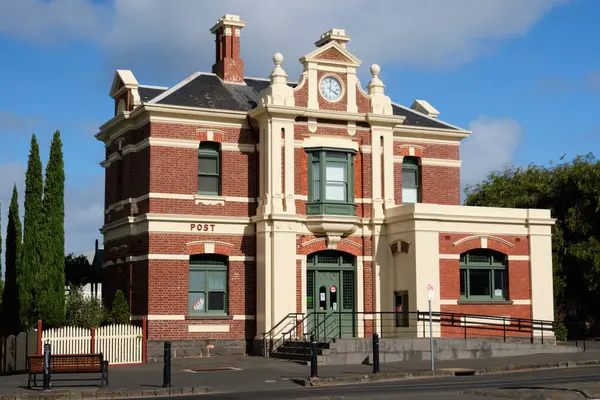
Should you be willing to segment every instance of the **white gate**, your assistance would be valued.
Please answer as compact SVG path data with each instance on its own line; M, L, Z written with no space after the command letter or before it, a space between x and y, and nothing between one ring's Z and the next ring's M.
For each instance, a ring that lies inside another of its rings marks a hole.
M55 328L47 330L42 333L42 345L50 342L52 354L72 354L103 353L104 360L109 361L109 365L114 364L131 364L142 363L143 359L142 355L143 349L143 336L142 327L130 325L109 325L95 329L90 329L74 327L69 327Z
M89 354L91 351L91 329L67 326L68 327L53 328L42 332L42 346L48 342L51 346L51 350L52 354Z
M104 359L109 361L109 364L127 364L142 363L142 344L143 340L142 333L142 328L138 326L128 325L109 325L96 329L95 337L95 353L104 353Z

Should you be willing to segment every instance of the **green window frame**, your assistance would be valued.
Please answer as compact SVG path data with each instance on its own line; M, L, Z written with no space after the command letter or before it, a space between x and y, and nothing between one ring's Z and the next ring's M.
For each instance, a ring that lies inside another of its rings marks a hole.
M228 260L226 256L211 254L191 255L189 267L188 308L189 315L195 316L216 315L227 315L228 305Z
M419 164L419 160L417 157L405 156L402 163L402 202L406 204L413 203L417 203L421 202L421 168Z
M356 215L356 206L354 198L354 165L355 151L325 148L306 149L308 156L308 199L306 211L308 215L323 214L348 215Z
M221 151L220 144L216 142L207 142L205 141L200 143L198 150L198 194L215 195L220 195L221 191Z
M494 301L501 301L508 300L509 296L508 289L508 278L507 257L503 254L496 251L484 249L476 249L464 253L460 255L460 299L477 301L479 300Z

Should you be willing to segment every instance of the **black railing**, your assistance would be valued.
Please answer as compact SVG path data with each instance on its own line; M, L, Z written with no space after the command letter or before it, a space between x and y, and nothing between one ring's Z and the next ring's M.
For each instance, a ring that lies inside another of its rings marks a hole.
M414 312L312 312L305 314L296 313L290 314L269 332L263 335L266 357L280 346L291 341L304 342L307 346L313 334L321 350L337 338L362 336L369 337L376 332L380 338L410 338L429 337L430 312ZM569 344L586 349L586 332L584 323L562 322L490 315L441 312L431 312L432 337L495 340L515 342L519 341L543 344ZM300 351L304 346L298 346L296 351Z

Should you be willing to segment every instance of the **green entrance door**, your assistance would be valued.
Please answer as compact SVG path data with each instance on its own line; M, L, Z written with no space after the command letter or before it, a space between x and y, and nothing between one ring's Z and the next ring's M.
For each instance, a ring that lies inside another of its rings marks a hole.
M335 251L321 251L307 256L307 312L312 314L307 321L307 333L314 332L320 341L341 337L353 337L355 332L355 318L354 314L355 292L354 278L355 270L355 257L349 254Z

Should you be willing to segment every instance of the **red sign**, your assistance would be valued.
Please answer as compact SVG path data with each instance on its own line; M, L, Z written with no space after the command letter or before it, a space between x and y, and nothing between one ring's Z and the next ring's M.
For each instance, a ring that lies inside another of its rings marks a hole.
M195 231L193 230L200 231L205 231L203 232L209 231L214 232L214 230L215 224L196 224L192 223L191 225L190 223L190 231Z
M330 288L330 292L333 293L335 293L337 289L335 286L331 286Z

